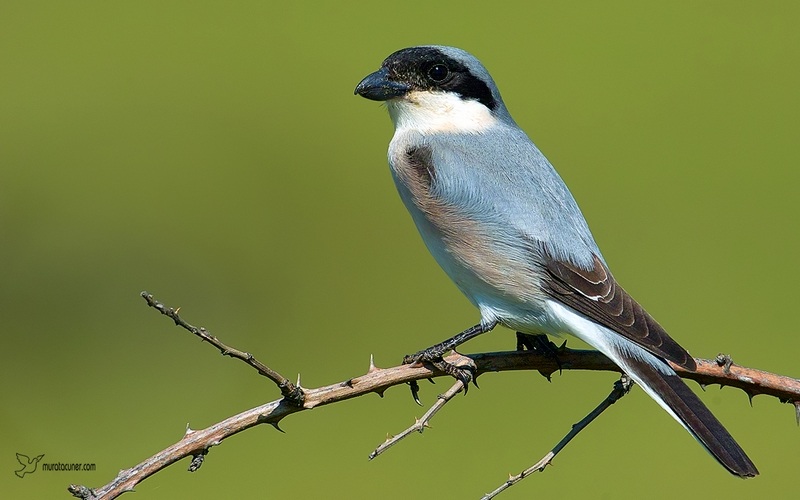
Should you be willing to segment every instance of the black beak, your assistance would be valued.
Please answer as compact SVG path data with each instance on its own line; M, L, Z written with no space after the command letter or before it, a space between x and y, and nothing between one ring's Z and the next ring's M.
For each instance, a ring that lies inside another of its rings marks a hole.
M380 101L384 101L403 96L411 90L410 86L389 79L388 71L386 68L382 68L366 77L356 86L354 93L371 100Z

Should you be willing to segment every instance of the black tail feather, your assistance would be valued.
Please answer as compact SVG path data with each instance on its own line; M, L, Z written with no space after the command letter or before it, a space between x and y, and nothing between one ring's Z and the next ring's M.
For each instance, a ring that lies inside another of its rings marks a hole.
M623 367L628 374L653 397L662 401L718 462L734 475L744 478L758 476L758 470L743 450L718 420L697 396L665 362L651 355L651 359L664 364L663 368L656 368L645 360L623 355L625 363Z

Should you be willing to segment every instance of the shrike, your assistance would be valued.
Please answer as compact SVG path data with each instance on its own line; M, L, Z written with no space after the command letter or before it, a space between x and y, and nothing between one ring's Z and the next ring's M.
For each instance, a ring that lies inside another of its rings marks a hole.
M495 327L498 323L520 332L532 334L572 334L608 356L702 444L731 474L747 478L759 474L755 466L719 421L677 375L667 362L695 371L696 361L614 280L571 193L549 162L512 119L490 74L474 56L460 49L442 46L420 46L399 50L384 60L380 69L361 80L354 92L370 100L385 101L395 129L387 155L397 189L432 256L480 312L480 323L448 340L409 357L408 361L430 361L468 382L470 376L441 361L444 353L460 344Z

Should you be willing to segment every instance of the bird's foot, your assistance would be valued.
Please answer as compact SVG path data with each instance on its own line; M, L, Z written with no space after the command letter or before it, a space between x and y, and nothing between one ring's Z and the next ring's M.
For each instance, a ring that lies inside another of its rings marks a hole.
M517 351L527 350L536 352L554 360L558 370L561 374L562 366L558 354L566 348L566 341L560 346L558 346L550 340L546 334L527 334L520 332L516 332L517 340ZM550 381L550 376L552 372L548 373L540 370L541 374Z
M439 370L454 377L463 384L465 394L467 393L470 380L477 387L476 379L477 375L477 367L471 359L461 356L466 361L455 364L443 359L445 353L452 351L457 354L455 348L473 338L491 330L497 325L497 320L486 323L479 323L440 343L418 352L404 357L403 364L429 363ZM409 384L415 401L419 404L418 394L419 386L415 381Z
M403 360L403 364L420 364L427 363L446 374L451 376L462 382L466 394L470 381L477 387L476 376L476 371L477 367L472 359L459 354L455 363L443 359L444 352L437 345L433 347L420 351L412 355L406 355ZM415 400L418 401L417 395L412 384L412 393L414 393Z

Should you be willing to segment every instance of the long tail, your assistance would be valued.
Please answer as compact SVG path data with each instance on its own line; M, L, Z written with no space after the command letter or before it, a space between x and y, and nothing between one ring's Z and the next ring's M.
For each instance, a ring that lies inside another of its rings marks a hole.
M615 342L606 346L612 348L606 354L655 400L693 435L719 463L734 475L744 478L758 476L758 470L743 450L713 414L687 386L668 364L642 348L622 338L622 343Z

